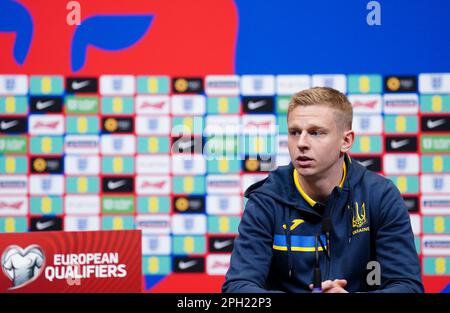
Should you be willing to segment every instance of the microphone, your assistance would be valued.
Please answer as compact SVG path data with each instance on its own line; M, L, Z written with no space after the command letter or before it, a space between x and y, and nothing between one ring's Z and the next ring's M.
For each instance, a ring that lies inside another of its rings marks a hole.
M329 259L331 256L330 238L330 234L332 231L333 226L332 225L331 219L328 217L324 219L322 225L322 232L325 233L326 237L326 243L327 247L326 248L326 252Z
M312 292L314 293L318 293L322 292L321 283L322 282L320 265L319 260L318 242L319 238L320 235L316 235L315 238L315 262L313 272L313 287Z

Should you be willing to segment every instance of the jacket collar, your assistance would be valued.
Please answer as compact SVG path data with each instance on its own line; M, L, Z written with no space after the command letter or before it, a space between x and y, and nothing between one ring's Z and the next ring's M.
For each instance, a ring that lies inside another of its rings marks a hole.
M294 183L298 191L304 200L312 207L316 206L317 201L313 200L303 189L300 183L299 179L299 175L296 169L294 169L293 172L293 177ZM345 160L345 156L342 168L343 166L343 172L341 180L338 187L342 188L347 175L347 168Z

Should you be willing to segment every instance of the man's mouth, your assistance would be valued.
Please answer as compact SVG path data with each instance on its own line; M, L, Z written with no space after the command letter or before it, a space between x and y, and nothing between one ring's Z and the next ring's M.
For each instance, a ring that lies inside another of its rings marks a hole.
M313 160L313 159L306 156L301 156L297 157L297 160L300 161L308 161Z
M308 167L312 166L313 160L312 158L305 156L300 156L296 158L296 162L299 167Z

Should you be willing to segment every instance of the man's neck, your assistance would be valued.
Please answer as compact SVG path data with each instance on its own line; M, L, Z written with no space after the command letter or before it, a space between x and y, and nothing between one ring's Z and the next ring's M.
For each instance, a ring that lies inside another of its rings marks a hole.
M343 176L343 167L344 157L341 157L338 161L336 165L331 168L325 173L319 177L304 177L299 174L299 181L304 192L315 201L325 204L327 201L329 196L333 190L335 186L339 186Z

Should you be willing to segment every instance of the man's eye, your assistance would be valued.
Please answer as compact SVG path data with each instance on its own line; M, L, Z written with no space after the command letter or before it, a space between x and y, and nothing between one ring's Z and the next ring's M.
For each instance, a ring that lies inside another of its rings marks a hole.
M313 136L318 136L322 134L322 132L318 131L312 131L309 133Z
M292 136L299 136L300 134L300 132L296 131L291 131L290 134Z

